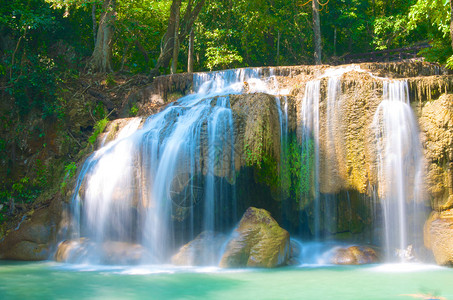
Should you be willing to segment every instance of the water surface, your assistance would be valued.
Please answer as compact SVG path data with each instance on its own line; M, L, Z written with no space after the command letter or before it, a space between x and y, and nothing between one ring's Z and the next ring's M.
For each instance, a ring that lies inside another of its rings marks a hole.
M451 269L428 265L380 265L358 266L312 266L290 267L269 270L259 269L237 269L229 270L214 268L178 268L170 266L98 266L61 264L53 262L25 263L11 262L0 262L0 299L233 299L237 300L242 299L453 299L453 273Z

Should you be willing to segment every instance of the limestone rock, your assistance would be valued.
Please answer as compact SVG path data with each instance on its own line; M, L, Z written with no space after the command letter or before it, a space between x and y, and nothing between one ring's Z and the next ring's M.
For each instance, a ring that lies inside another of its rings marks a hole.
M280 155L280 128L278 110L276 105L276 101L274 96L262 93L252 93L254 94L234 95L230 95L231 106L233 111L234 117L240 125L235 133L237 137L236 147L243 147L246 149L237 149L236 153L241 155L235 159L236 165L236 169L244 165L252 165L259 164L265 155L269 155L279 159Z
M432 250L435 259L437 264L442 265L453 265L453 210L449 210L441 213L433 213L425 224L424 235L425 246Z
M105 145L123 135L128 135L128 131L131 129L135 129L139 127L142 119L137 117L135 118L127 118L117 119L109 122L103 132L99 134L97 141L98 145Z
M102 263L109 264L120 264L124 265L129 264L138 264L145 261L150 261L150 255L146 249L142 245L131 243L113 241L103 242L102 248L104 255Z
M67 240L60 243L55 254L55 260L59 262L80 263L88 262L95 263L124 265L137 264L143 262L150 261L150 256L144 247L138 244L114 241L107 241L101 244L95 243L85 238L81 238L74 240Z
M86 239L82 238L77 240L65 240L59 244L56 252L54 258L58 262L76 262L82 258L85 254L90 247L88 246L92 246L95 244L89 243Z
M359 265L364 264L377 263L379 259L377 254L375 250L369 247L363 246L352 246L347 248L340 248L336 249L331 259L331 263L335 264L344 265Z
M32 261L39 261L48 259L50 254L50 249L49 245L45 244L41 244L29 241L20 241L12 246L5 256L4 258L9 259L15 260Z
M424 143L425 147L425 155L428 165L427 184L428 190L433 198L433 209L440 211L449 209L453 207L453 95L449 94L444 94L439 99L426 103L421 111L420 124L425 139Z
M177 254L172 257L172 263L176 265L193 266L199 266L217 264L220 258L220 252L222 247L226 240L226 236L222 234L211 232L201 232L195 239L181 247Z
M54 243L56 232L56 225L58 221L59 215L57 212L57 201L55 201L48 207L37 210L30 216L24 216L16 228L8 233L4 240L0 241L0 259L22 260L29 261L45 260L48 259Z
M220 262L220 267L265 267L269 268L288 264L290 253L290 240L289 233L278 225L277 223L266 210L250 207L244 214L238 226L235 230L231 239L228 243Z

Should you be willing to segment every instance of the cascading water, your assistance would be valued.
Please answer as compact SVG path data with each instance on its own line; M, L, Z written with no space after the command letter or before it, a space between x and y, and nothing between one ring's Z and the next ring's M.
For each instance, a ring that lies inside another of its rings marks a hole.
M288 160L289 133L288 124L288 100L286 96L276 96L276 102L279 115L280 131L280 154L279 169L280 191L280 195L282 203L282 220L286 220L293 206L287 204L288 192L288 187L290 179L289 177L288 168L289 163Z
M261 69L243 69L195 74L193 80L195 93L184 97L169 105L162 111L144 121L138 118L130 121L112 142L103 139L102 147L88 158L79 175L72 205L72 213L74 222L73 239L83 237L100 246L89 251L86 261L96 263L105 261L105 244L111 242L141 244L146 251L144 263L166 263L180 246L200 235L208 238L215 232L228 232L241 217L236 201L239 194L236 179L241 178L235 168L239 162L235 147L240 130L231 107L238 108L232 94L262 92L275 95L275 107L278 114L280 128L273 132L279 134L280 150L279 162L275 166L279 175L282 225L306 232L309 227L314 242L310 251L302 251L310 262L316 263L315 253L332 246L329 235L337 233L339 210L348 211L341 215L350 219L342 221L341 230L351 233L353 225L352 201L358 201L354 190L338 190L341 183L339 167L348 150L343 146L346 128L342 122L343 104L348 101L341 93L341 76L350 71L363 71L353 67L326 69L324 74L306 83L305 90L299 109L301 139L297 142L296 133L288 127L295 113L289 111L290 96L280 96L278 82L271 68L269 77L262 79ZM386 254L396 249L405 249L414 242L413 235L421 230L409 215L417 216L419 209L416 205L422 178L421 149L417 127L409 105L407 82L384 80L384 98L376 112L372 126L376 142L378 181L376 196L380 198L384 217ZM214 244L207 243L203 252L203 265L217 265L219 257ZM298 200L303 225L294 226L294 218L300 212L293 212ZM300 178L300 190L294 191L291 181L296 178ZM297 164L293 164L294 152L301 154ZM293 195L300 195L301 199L293 200ZM327 91L321 90L326 81ZM275 200L279 195L271 195ZM294 171L296 165L301 169Z
M422 183L423 178L422 163L422 150L417 125L409 103L409 95L407 81L391 81L372 76L377 80L383 80L383 99L374 116L373 126L377 142L376 146L378 177L378 196L381 200L383 217L385 254L389 260L397 251L400 256L410 256L409 249L418 245L424 214ZM339 113L341 108L341 76L350 71L365 72L356 66L330 69L317 79L307 82L301 106L302 138L302 188L305 192L302 197L312 198L311 229L315 241L322 241L326 239L325 232L330 228L334 230L336 211L342 207L334 207L342 199L337 199L338 195L325 193L320 189L321 177L323 185L335 184L338 180L338 157L342 157L343 145L337 143L343 134L339 125L341 121ZM322 78L327 78L327 88L325 100L320 91ZM344 205L351 211L351 199L347 191ZM370 208L373 212L378 210L371 205Z
M387 260L393 260L396 250L405 251L411 245L417 242L416 236L422 231L420 224L423 224L423 217L424 211L421 199L423 174L422 167L422 147L420 141L418 127L409 103L408 85L406 81L383 81L383 100L378 107L374 117L373 123L376 139L378 178L378 194L381 202L384 220L384 238Z
M303 100L301 109L302 119L302 148L301 161L303 166L301 177L303 181L302 188L302 196L308 198L308 199L313 198L313 227L312 231L317 241L320 237L321 215L320 205L319 176L319 132L320 128L319 113L320 91L320 80L315 80L307 83Z
M322 194L320 188L321 173L325 174L323 179L332 182L338 181L338 172L337 153L341 149L337 149L336 136L341 133L338 127L340 117L339 112L341 105L339 101L341 90L340 79L342 75L353 70L358 71L362 71L355 66L328 69L317 79L307 82L303 99L301 105L302 139L302 152L301 156L302 164L301 176L302 180L302 197L313 199L312 216L313 227L311 231L317 241L321 239L325 228L335 228L336 214L335 199L336 195L330 194ZM321 94L321 80L327 77L327 97L323 98ZM320 112L322 104L326 106L325 113ZM323 157L321 162L321 151L323 151ZM321 166L325 167L321 171Z
M167 262L176 246L191 240L200 232L224 231L231 228L237 221L234 184L235 176L234 129L232 112L228 95L242 93L246 81L250 92L268 92L267 84L259 80L260 69L240 69L220 72L194 74L194 94L181 98L161 112L148 118L139 130L137 121L121 131L117 139L96 151L85 163L80 174L73 200L74 238L83 236L98 244L114 241L141 243L149 253L145 262L158 263ZM86 260L90 262L102 262L103 251L93 251ZM206 255L204 264L216 264L215 255ZM179 224L174 219L180 220Z

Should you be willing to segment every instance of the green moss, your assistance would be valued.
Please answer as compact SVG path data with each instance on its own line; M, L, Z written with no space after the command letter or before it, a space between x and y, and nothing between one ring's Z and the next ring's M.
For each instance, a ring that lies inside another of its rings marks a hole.
M263 151L263 143L256 143L253 151L247 143L245 149L247 165L254 167L254 177L256 182L263 184L269 187L275 200L294 199L296 206L301 210L305 209L311 202L313 198L313 171L314 143L311 138L303 148L297 140L296 132L290 132L287 137L287 141L281 148L281 155L278 159L269 151Z
M269 186L273 194L278 194L281 184L281 179L279 175L279 167L278 162L273 156L268 153L264 154L261 159L262 160L258 163L259 167L255 169L255 181Z

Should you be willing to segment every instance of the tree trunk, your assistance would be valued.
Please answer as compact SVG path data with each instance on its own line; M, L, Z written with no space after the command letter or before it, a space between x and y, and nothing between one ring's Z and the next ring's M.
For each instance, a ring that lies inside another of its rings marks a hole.
M453 48L453 2L452 2L453 0L450 0L450 7L451 9L450 14L451 18L450 25L450 32L451 42L452 50Z
M112 49L112 44L114 29L114 24L116 17L115 5L116 6L115 0L104 0L103 7L103 12L100 17L98 29L97 33L96 44L91 58L87 65L87 69L92 72L106 73L112 71L111 63Z
M94 45L96 45L96 37L97 33L96 26L97 28L96 13L96 3L93 3L92 6L92 17L93 29L92 27L93 33Z
M176 4L175 19L174 40L173 54L172 57L171 74L175 74L177 71L177 65L179 50L179 32L180 14L181 0L176 0L174 1L178 3Z
M318 0L312 0L313 18L314 43L314 56L315 64L318 64L317 65L321 64L321 54L322 50L321 43L321 33L320 24L319 11L319 7Z
M175 41L174 37L176 21L176 10L179 10L178 3L180 4L181 0L173 0L171 8L170 16L168 25L167 30L162 40L161 47L161 52L158 59L156 64L150 75L151 77L156 76L160 74L160 67L167 68L173 55L173 48L175 44L174 41ZM206 0L199 0L193 8L193 0L189 0L185 13L183 18L180 18L178 44L184 41L184 40L190 32L192 28L194 23L198 16Z
M192 73L193 72L194 58L194 32L193 27L192 29L189 36L189 40L188 59L188 66L187 71L188 73Z

